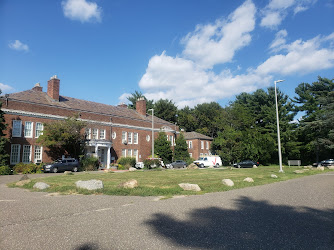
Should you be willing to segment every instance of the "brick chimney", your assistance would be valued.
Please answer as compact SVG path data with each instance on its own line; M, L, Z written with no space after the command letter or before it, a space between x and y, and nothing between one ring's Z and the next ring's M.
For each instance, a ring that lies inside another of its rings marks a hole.
M144 115L146 115L146 101L144 97L140 97L136 102L136 110L139 114Z
M48 82L47 95L53 99L57 101L59 101L59 91L60 81L55 74L54 76L52 76Z
M127 104L123 103L121 103L116 106L123 108L127 108L128 107Z
M40 85L40 83L36 83L34 87L33 86L32 90L37 91L43 92L42 91L43 89Z

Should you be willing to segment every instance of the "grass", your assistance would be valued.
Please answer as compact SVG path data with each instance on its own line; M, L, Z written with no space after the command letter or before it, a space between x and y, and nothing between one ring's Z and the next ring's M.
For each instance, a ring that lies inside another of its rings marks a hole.
M252 168L248 169L222 168L217 169L175 170L149 171L141 171L118 173L108 172L110 173L85 173L73 175L61 175L48 177L44 178L34 179L28 184L24 185L23 188L34 190L33 185L37 182L45 182L51 186L46 191L51 193L70 194L99 194L124 196L128 195L135 196L163 196L167 198L177 195L191 195L225 191L253 186L262 185L315 174L332 171L327 169L323 171L312 169L301 174L294 173L295 170L303 168L301 167L284 167L284 173L278 173L279 168L276 164L271 166L261 166L255 169ZM102 180L105 188L95 191L90 191L76 188L75 182L79 180L89 180L92 179ZM199 192L182 190L178 185L180 183L187 183L198 184L202 190ZM117 187L121 183L132 179L136 179L140 185L137 188L129 189ZM230 179L236 184L232 187L223 186L221 179ZM247 177L253 178L254 182L250 183L242 181ZM10 183L8 187L16 187L15 183ZM278 179L271 178L271 174L277 175Z

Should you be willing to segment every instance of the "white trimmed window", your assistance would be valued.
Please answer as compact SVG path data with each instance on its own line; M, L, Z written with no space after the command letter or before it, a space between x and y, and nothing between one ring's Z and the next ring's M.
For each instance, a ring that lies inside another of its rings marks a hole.
M24 136L28 138L32 138L33 130L33 122L27 121L25 122L24 131Z
M43 134L43 123L41 123L37 122L36 124L35 137L37 138L41 135Z
M20 159L20 146L22 145L18 144L12 144L11 147L10 164L13 165L19 163Z
M128 132L128 144L132 144L133 134L132 132Z
M122 157L126 157L126 149L122 149Z
M105 129L100 129L99 139L100 138L101 139L105 139L105 131L106 133Z
M210 142L206 141L206 148L208 151L209 147L209 143Z
M138 133L134 133L133 136L133 142L134 144L138 144Z
M189 149L192 149L193 148L192 141L189 141Z
M139 150L135 149L133 151L133 157L137 158L136 159L137 162L138 160L138 151Z
M132 157L132 149L128 149L127 151L127 155L128 157Z
M127 132L123 131L122 134L122 142L126 142L127 140Z
M37 145L35 146L34 155L34 159L35 163L43 161L42 160L42 147Z
M201 141L201 149L204 149L204 141Z
M93 127L92 134L92 139L98 139L98 129L94 128Z
M22 121L18 120L13 120L12 135L12 137L21 137L22 129Z
M90 128L86 128L85 132L86 138L87 139L91 139L91 129Z
M23 163L27 163L31 162L31 145L23 145L23 149L22 160Z

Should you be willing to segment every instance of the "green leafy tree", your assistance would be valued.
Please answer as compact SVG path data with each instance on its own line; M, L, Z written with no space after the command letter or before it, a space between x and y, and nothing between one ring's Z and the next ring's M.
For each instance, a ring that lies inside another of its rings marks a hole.
M182 160L186 161L190 158L188 150L188 146L186 141L182 133L180 133L180 135L176 138L175 142L176 144L174 148L174 159L177 160Z
M2 104L0 101L0 166L3 166L8 165L9 161L9 155L6 150L6 146L8 142L8 139L3 136L5 136L4 131L5 130L7 126L5 122L4 116L4 112L1 110L2 106ZM2 93L0 89L0 94Z
M293 100L296 104L296 110L304 113L300 121L300 125L298 131L299 140L302 142L302 158L310 163L313 161L319 161L320 159L329 158L334 154L334 131L333 127L334 115L334 84L333 79L331 80L326 78L318 77L318 81L311 83L313 84L303 83L299 84L295 91L297 95Z
M138 99L143 97L145 99L146 103L146 111L149 111L147 110L153 108L153 100L149 100L139 91L135 91L135 92L131 94L132 95L127 98L130 102L131 103L127 106L132 109L136 109L136 103Z
M68 155L72 157L79 158L79 156L84 154L85 139L85 135L83 131L87 123L80 121L75 117L69 117L67 119L50 123L44 123L44 129L43 134L38 138L37 142L48 148L49 148L48 154L49 154L53 160L59 158L63 155Z
M176 121L177 108L174 103L170 100L166 99L161 99L156 102L155 102L153 106L154 110L154 115L166 121L173 123L177 122Z
M177 122L180 128L190 132L191 131L195 131L198 127L198 126L194 113L193 109L189 108L189 106L184 107L184 108L177 111Z
M158 138L154 141L154 152L162 159L164 163L168 163L172 161L173 154L170 141L168 141L165 133L163 132L159 132Z

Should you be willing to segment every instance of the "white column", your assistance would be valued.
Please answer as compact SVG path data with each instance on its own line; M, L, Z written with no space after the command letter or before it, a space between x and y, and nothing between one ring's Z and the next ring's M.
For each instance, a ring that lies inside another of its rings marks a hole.
M95 157L98 158L99 158L98 153L98 145L95 145Z
M110 151L111 147L109 146L108 145L107 156L107 169L111 168L110 167Z

